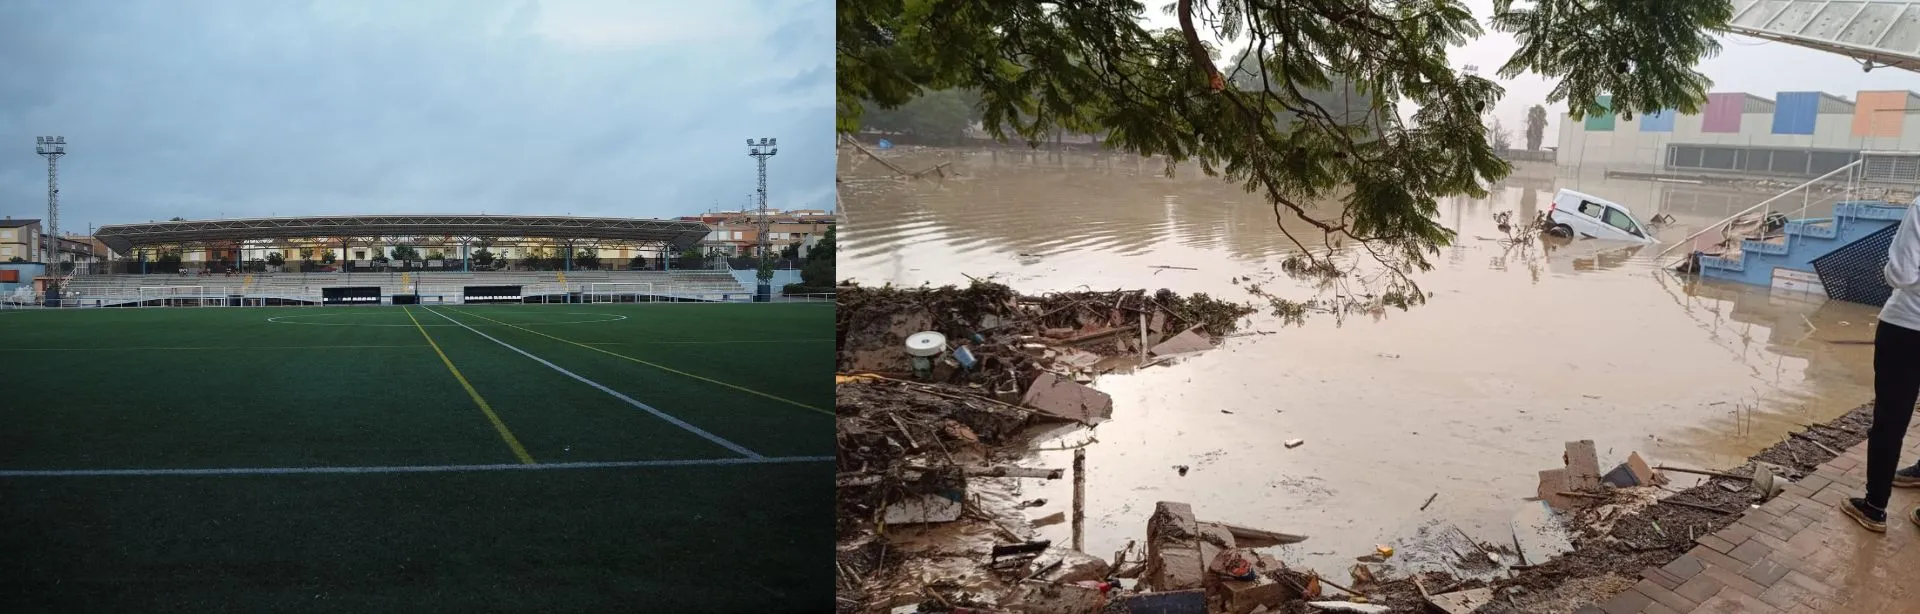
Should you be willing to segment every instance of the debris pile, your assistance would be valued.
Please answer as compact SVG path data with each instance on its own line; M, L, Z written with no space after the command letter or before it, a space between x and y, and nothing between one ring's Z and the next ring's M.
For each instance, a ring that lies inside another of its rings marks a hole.
M1095 424L1112 417L1112 398L1088 385L1100 373L1148 366L1212 348L1217 339L1233 331L1253 309L1197 295L1183 297L1168 291L1077 292L1025 297L1000 284L976 282L967 287L901 289L846 286L838 293L837 458L840 611L848 612L982 609L1020 603L1023 611L1088 611L1087 601L1125 592L1106 560L1034 540L1009 493L1009 480L1062 478L1062 469L1019 467L1009 461L1023 454L1030 425L1066 423Z

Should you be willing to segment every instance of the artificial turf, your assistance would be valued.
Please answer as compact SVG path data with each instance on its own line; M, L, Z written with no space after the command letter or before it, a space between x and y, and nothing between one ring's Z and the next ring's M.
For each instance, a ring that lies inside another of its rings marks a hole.
M175 308L0 312L0 557L0 612L75 611L679 611L822 611L832 608L832 463L832 433L832 306L652 304L307 308ZM381 473L74 475L30 471L511 465L522 463L508 437L536 464L804 457L780 463ZM498 420L498 427L441 360L442 351Z

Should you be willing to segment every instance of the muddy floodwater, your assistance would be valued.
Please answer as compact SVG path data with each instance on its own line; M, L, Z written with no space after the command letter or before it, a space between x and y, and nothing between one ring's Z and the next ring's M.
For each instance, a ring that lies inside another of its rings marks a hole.
M1354 556L1456 525L1485 542L1511 542L1510 519L1535 489L1538 470L1557 467L1565 440L1595 439L1607 468L1636 449L1655 463L1713 467L1733 466L1802 423L1830 418L1870 400L1873 308L1758 287L1702 282L1662 271L1652 249L1588 240L1561 246L1502 247L1493 214L1506 210L1529 220L1564 186L1625 203L1643 220L1664 212L1677 220L1658 234L1669 243L1770 195L1557 174L1551 165L1523 166L1487 199L1443 202L1439 218L1460 235L1417 280L1434 295L1427 305L1379 317L1314 315L1296 327L1264 313L1219 349L1169 365L1102 377L1096 385L1115 397L1114 419L1090 432L1068 432L1042 445L1056 447L1097 439L1088 449L1087 552L1107 557L1143 534L1155 500L1189 501L1201 517L1312 536L1281 554L1341 578ZM1277 274L1279 261L1297 249L1276 230L1271 206L1239 189L1185 168L1177 178L1164 177L1161 163L1127 156L929 149L888 153L899 166L914 170L949 161L957 175L943 180L893 181L873 162L843 157L840 275L868 285L965 284L968 276L993 277L1027 293L1074 289L1167 288L1258 302L1236 278L1252 277L1269 292L1299 300L1315 294ZM1021 498L1048 500L1030 512L1046 537L1066 542L1070 483L1027 483ZM1040 450L1031 464L1066 467L1069 453Z

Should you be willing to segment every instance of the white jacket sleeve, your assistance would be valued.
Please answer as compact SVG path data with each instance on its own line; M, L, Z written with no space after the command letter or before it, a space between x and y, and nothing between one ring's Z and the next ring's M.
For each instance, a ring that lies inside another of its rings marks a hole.
M1883 270L1883 275L1887 283L1892 287L1911 294L1920 293L1920 198L1916 198L1914 204L1909 207L1889 248L1888 263Z

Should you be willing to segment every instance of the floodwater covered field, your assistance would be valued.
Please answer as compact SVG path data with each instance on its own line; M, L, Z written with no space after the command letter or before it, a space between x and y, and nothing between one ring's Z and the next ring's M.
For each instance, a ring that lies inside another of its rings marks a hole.
M1625 203L1643 220L1668 213L1677 221L1658 234L1669 243L1772 194L1561 175L1550 165L1524 165L1486 199L1443 202L1439 218L1460 234L1416 280L1433 295L1428 304L1379 316L1314 314L1296 327L1264 312L1220 348L1171 365L1103 376L1095 385L1115 398L1114 419L1091 431L1067 432L1040 445L1055 448L1097 438L1088 450L1086 551L1105 557L1142 537L1155 500L1186 501L1201 517L1312 536L1281 554L1339 577L1357 554L1456 524L1482 542L1509 542L1509 518L1535 490L1538 470L1557 467L1565 440L1595 439L1606 469L1635 449L1655 463L1716 467L1736 464L1801 424L1833 417L1871 399L1870 345L1875 309L1802 294L1696 280L1663 272L1657 246L1638 248L1598 241L1507 246L1493 219L1498 211L1529 221L1564 186ZM872 161L843 157L840 276L867 285L966 284L968 276L995 279L1028 293L1075 289L1166 288L1264 304L1247 285L1290 299L1313 298L1314 291L1279 274L1279 261L1297 249L1276 229L1272 208L1260 198L1189 168L1168 179L1160 162L1113 154L929 149L885 154L910 171L949 161L955 177L898 182ZM1070 483L1027 483L1020 498L1049 501L1027 513L1044 524L1041 537L1066 542L1068 526L1055 520L1071 501ZM1041 451L1032 463L1066 467L1068 453Z

